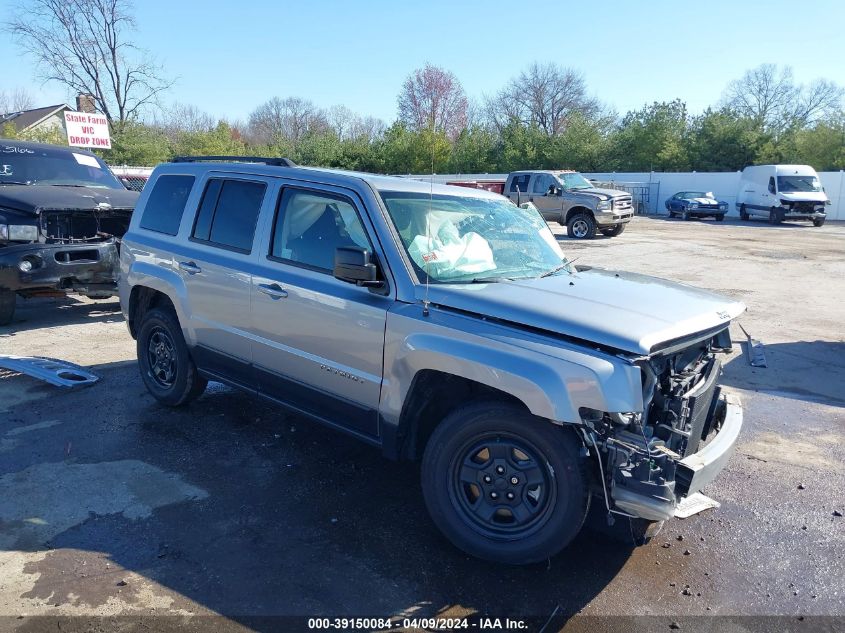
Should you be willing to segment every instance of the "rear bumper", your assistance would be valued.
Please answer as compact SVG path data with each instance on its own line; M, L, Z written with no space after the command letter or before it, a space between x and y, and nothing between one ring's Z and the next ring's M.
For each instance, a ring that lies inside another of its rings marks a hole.
M117 294L118 264L119 256L117 239L112 238L103 242L79 244L25 244L0 248L0 288L10 289L25 295L34 295L47 292L73 292L101 297L111 296ZM29 262L29 270L25 264L22 270L22 262Z

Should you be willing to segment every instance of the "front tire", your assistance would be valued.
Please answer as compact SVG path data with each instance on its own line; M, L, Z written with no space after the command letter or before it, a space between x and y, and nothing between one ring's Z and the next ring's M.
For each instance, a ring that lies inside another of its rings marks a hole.
M580 531L586 516L590 499L586 479L584 458L579 455L580 445L573 431L536 418L523 409L505 403L483 402L468 405L453 411L436 428L427 445L422 459L422 484L425 503L435 524L452 543L469 554L486 560L508 564L527 564L545 560L561 551Z
M715 220L718 222L724 221L724 217L725 218L724 214L720 214L715 216Z
M0 325L7 325L11 323L14 316L16 305L16 294L14 291L7 289L0 289Z
M611 227L599 229L602 234L607 237L615 237L619 235L625 231L626 224L618 224Z
M825 222L825 218L820 218L822 219L815 219L811 222L813 222L813 226L818 227L819 227L823 226Z
M691 220L691 216L688 210L684 209L682 213L682 220L687 221Z
M567 223L567 233L570 238L581 239L594 239L597 229L595 221L592 215L587 213L576 213L571 217Z
M769 213L769 223L772 225L777 225L781 223L783 219L779 211L772 207Z
M144 314L138 333L136 348L142 379L150 392L160 403L173 407L184 405L199 396L206 389L207 381L199 375L186 344L176 315L170 310L154 308Z
M745 204L742 204L739 209L739 213L741 221L748 221L750 216L747 212Z

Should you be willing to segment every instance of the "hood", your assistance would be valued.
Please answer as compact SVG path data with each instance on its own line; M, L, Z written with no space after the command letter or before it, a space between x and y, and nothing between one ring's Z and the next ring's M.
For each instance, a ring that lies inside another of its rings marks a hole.
M700 205L707 206L718 206L721 202L713 198L704 198L698 197L700 198L685 198L685 200L696 203Z
M581 195L584 194L591 196L597 197L603 200L610 198L622 197L626 196L630 197L631 194L625 191L602 188L592 187L593 188L585 189L569 190L568 193Z
M744 304L713 293L662 279L634 273L591 269L571 274L562 273L548 277L480 284L430 285L429 302L573 337L636 354L650 354L663 343L709 330L726 324L745 310ZM426 289L420 286L417 298L422 299Z
M7 208L34 215L47 210L98 210L101 205L107 204L116 209L133 209L139 196L138 192L128 190L69 186L27 185L0 185L0 207Z
M790 202L827 202L828 198L825 192L820 191L818 192L779 192L778 195L780 199Z

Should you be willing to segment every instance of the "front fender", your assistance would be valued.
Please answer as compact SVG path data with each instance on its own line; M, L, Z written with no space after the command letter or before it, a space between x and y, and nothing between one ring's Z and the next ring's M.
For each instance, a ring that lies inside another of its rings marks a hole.
M520 400L532 414L560 423L581 423L579 408L586 407L602 411L625 412L642 410L642 396L639 369L620 360L584 349L580 350L497 324L466 316L432 309L429 317L413 318L413 309L388 314L385 353L385 372L381 400L382 416L388 421L398 421L404 403L416 374L423 370L434 370L468 379L505 392Z

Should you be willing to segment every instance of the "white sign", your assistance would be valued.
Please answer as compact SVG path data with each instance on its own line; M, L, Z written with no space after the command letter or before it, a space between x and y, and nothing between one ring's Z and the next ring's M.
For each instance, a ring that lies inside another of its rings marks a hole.
M65 111L64 113L67 133L68 144L72 146L107 149L111 149L111 144L107 119L104 115Z

